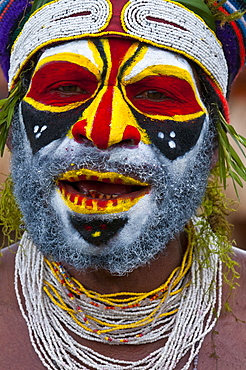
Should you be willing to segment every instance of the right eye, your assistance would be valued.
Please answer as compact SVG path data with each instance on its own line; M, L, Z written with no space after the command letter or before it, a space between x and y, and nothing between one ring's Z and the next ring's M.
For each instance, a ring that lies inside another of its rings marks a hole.
M146 99L150 101L159 102L163 102L163 101L171 98L166 95L166 94L161 91L155 90L147 90L138 94L133 98L136 99Z
M83 89L80 86L72 84L70 85L62 85L58 87L55 89L53 90L59 91L67 95L80 94L88 94L89 92Z
M50 62L44 65L38 70L34 74L31 81L31 85L26 97L48 106L65 106L74 103L83 103L92 97L95 93L98 87L98 81L96 76L86 68L71 62L58 61L60 62Z

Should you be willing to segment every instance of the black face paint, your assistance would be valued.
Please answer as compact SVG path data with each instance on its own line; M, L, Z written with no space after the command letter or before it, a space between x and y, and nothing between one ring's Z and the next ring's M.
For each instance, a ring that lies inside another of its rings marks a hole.
M77 108L68 111L57 113L46 111L41 111L36 109L25 101L22 101L22 113L26 131L33 153L34 154L40 150L43 147L55 140L64 138L70 128L79 118L84 110L91 104L91 100L83 104Z
M116 219L112 221L107 221L103 222L100 220L86 220L76 215L70 214L70 221L72 225L80 234L87 242L93 245L98 246L105 244L126 225L127 219L121 219L123 218Z
M198 118L188 121L183 122L179 122L168 120L163 121L149 118L142 114L131 108L132 111L139 125L144 129L145 129L152 143L170 160L174 160L179 157L183 156L186 152L190 151L195 145L200 135L206 115L205 114Z

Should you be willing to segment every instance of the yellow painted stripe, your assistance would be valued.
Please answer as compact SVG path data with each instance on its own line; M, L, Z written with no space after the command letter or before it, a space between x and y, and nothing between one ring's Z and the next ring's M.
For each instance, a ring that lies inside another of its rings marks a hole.
M61 106L56 106L46 105L41 103L37 101L32 98L24 96L23 100L32 106L36 109L42 111L47 111L56 113L65 112L78 107L85 103L86 101L90 99L90 98L81 102L82 101L74 102L76 103L71 103L67 105Z
M58 179L58 181L66 181L70 179L70 178L74 178L79 180L79 176L80 176L84 175L88 177L88 181L93 175L97 177L99 182L100 180L102 183L104 179L109 178L113 184L114 183L120 179L122 182L122 184L129 185L148 186L148 184L144 182L142 182L131 177L125 176L119 173L111 172L99 172L84 168L81 168L83 169L69 171L61 175Z
M109 146L117 143L121 142L126 126L130 125L136 127L139 132L141 136L141 141L145 144L150 144L151 142L145 130L140 127L137 122L129 107L125 101L122 95L120 90L116 87L114 87L113 99L112 106L112 117L110 127Z
M132 207L142 198L147 194L144 194L140 196L133 199L133 200L129 198L127 199L118 199L117 205L113 206L113 201L109 200L107 206L102 208L98 206L98 201L96 200L92 201L93 206L87 206L86 203L86 199L83 200L82 205L77 205L72 202L63 196L59 190L58 188L57 190L64 202L67 206L68 208L77 213L84 214L101 214L118 213L127 211Z
M40 60L37 65L34 72L35 73L44 65L51 62L56 61L63 61L73 63L86 68L96 76L98 81L100 81L101 70L98 69L96 65L91 62L88 58L80 54L73 53L69 52L62 52L49 56L48 56Z

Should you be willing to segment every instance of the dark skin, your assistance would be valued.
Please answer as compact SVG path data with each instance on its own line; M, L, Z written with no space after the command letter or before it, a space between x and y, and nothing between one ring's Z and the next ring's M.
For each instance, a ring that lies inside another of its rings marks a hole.
M210 333L206 337L199 354L199 370L242 370L246 362L245 344L246 340L246 324L241 321L246 321L246 294L245 290L246 278L246 252L236 249L234 258L240 265L237 269L241 275L238 283L240 284L230 297L229 302L233 312L226 312L224 308L214 330ZM0 294L1 298L0 321L1 369L14 370L18 369L27 370L33 369L38 370L45 369L33 349L30 341L26 324L20 312L14 290L14 262L17 245L4 249L0 267L1 269ZM166 250L147 266L141 267L124 277L113 277L106 271L101 270L97 271L78 272L71 268L70 272L88 288L103 293L126 291L134 291L138 292L150 290L158 286L165 281L173 269L180 264L186 244L185 235L181 234L167 246ZM86 341L75 336L76 340L108 356L128 360L136 360L144 357L149 353L163 345L163 341L137 346L113 346ZM225 284L223 290L223 303L229 295L229 287ZM184 357L175 369L180 370L188 359Z

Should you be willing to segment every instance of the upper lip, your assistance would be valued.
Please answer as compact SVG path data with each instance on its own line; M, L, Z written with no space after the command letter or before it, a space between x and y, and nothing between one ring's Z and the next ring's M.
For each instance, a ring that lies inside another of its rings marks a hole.
M58 181L67 181L71 182L86 181L92 181L108 183L117 184L122 185L122 184L126 185L141 186L149 186L149 184L145 182L142 182L132 177L126 176L122 174L114 172L100 172L91 170L84 168L83 169L77 170L72 170L65 173L61 175L58 179Z

